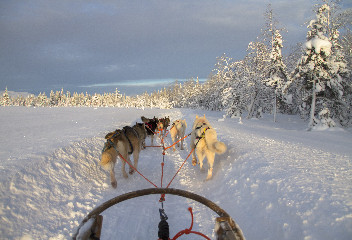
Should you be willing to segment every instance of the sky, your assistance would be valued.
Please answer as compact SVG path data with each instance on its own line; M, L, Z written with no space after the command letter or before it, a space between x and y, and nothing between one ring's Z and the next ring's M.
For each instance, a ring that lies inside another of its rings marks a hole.
M214 68L217 58L224 53L238 61L245 56L248 43L256 39L264 25L264 14L269 2L280 25L288 30L283 33L284 45L289 46L304 41L307 29L305 23L314 17L312 9L317 0L274 0L270 1L256 0L149 0L80 0L70 1L38 0L24 1L0 0L0 90L8 90L34 93L45 92L49 94L50 90L62 90L84 92L114 92L116 88L128 95L139 94L156 88L160 88L176 79L180 81L195 78L206 79ZM351 7L351 2L344 6Z

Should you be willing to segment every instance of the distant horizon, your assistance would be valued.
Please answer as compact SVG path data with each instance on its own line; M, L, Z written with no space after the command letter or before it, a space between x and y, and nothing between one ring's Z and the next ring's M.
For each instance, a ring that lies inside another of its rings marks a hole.
M155 91L161 90L164 88L169 86L176 81L183 83L192 79L194 80L198 79L196 78L182 79L178 78L165 78L161 79L150 79L128 80L122 82L100 83L83 85L83 84L77 85L79 86L74 85L50 86L39 89L15 89L7 88L8 91L13 93L17 95L16 93L27 94L32 94L37 95L41 93L45 93L48 97L51 91L55 91L53 92L64 90L64 93L68 92L73 93L87 93L91 95L95 94L114 93L117 89L121 94L125 94L127 96L134 96L143 94L146 92L150 94ZM204 83L207 79L205 78L198 78L199 81ZM6 89L0 89L1 95Z

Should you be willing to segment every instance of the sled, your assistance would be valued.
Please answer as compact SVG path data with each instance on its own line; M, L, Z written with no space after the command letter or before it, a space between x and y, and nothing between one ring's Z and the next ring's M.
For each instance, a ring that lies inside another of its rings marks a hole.
M141 190L134 191L120 195L105 202L94 209L84 218L73 235L73 240L100 239L103 219L101 213L118 203L131 199L148 195L159 194L163 195L168 194L184 197L198 202L204 205L218 214L218 216L215 221L215 231L217 240L245 240L241 229L228 213L218 206L218 205L202 196L183 190L171 188L150 188ZM170 239L169 237L160 237L160 231L169 230L166 220L168 220L162 214L159 208L161 220L159 224L159 240ZM196 233L191 231L193 223L193 215L190 209L189 209L192 215L192 224L190 228L178 234L172 239L176 239L183 234ZM117 235L115 239L121 239ZM210 238L205 236L206 240ZM167 226L165 230L165 222ZM161 235L166 233L164 231Z

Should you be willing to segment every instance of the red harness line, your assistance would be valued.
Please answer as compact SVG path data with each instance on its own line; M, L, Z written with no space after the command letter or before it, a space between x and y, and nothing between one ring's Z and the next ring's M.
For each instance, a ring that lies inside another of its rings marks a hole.
M205 235L201 233L196 231L192 231L193 225L193 214L192 209L190 206L188 209L191 215L191 224L190 228L182 230L174 236L175 237L169 240L175 240L184 234L189 234L191 233L199 235L203 237L208 240L212 240Z
M189 154L180 167L173 177L170 181L166 188L168 188L171 184L174 179L181 169L187 160L194 150L194 147Z
M165 150L166 150L173 147L174 146L179 142L183 140L189 136L190 135L186 135L186 136L180 139L174 143L170 146L165 148L165 147L161 145L157 146L144 146L147 147L163 147L164 149ZM169 131L167 131L166 136L165 134L164 138L168 135ZM162 138L161 142L162 140L162 143L164 143ZM172 129L171 127L170 131Z
M163 153L161 154L165 155L165 150L166 150L172 147L180 141L188 137L190 135L188 135L174 143L174 144L166 148L165 149L164 143L164 139L167 135L170 132L168 131L162 139L161 137L161 141L163 145L159 146L145 146L148 147L163 147ZM119 153L120 158L125 161L128 165L138 173L146 180L150 183L155 187L159 187L147 178L141 173L132 165ZM174 179L184 165L194 150L193 148L178 170L168 184L166 188L168 188L171 184ZM163 172L164 162L161 163L162 169L161 182L161 186L162 188L163 178ZM162 201L162 199L159 200ZM163 199L163 196L162 197Z
M192 209L190 206L188 209L191 214L191 224L190 228L182 230L176 234L173 238L168 240L175 240L177 239L184 234L194 234L199 235L203 237L208 240L212 240L202 233L196 231L192 231L193 225L193 214ZM163 161L161 164L162 171L161 178L161 188L163 184L163 176L164 160L165 150L166 150L172 147L180 141L188 137L190 135L188 135L174 143L174 144L166 148L165 149L164 143L164 139L167 135L170 132L168 131L162 139L161 137L161 143L164 145L160 146L149 146L152 147L163 147ZM150 183L155 187L158 188L158 186L156 185L147 178L125 159L124 159L120 153L119 154L120 158L124 160L128 165L138 173L146 180ZM178 170L170 181L166 188L168 188L171 184L176 176L182 168L187 160L190 156L194 150L194 148L193 148ZM165 194L161 194L161 196L159 202L162 202L161 203L165 201Z
M189 136L190 134L187 135L181 139L180 139L170 146L169 147L165 147L164 144L164 138L168 135L169 131L167 131L167 132L163 138L161 138L161 143L164 145L156 146L145 146L148 147L162 147L163 149L163 153L161 154L165 155L165 150L166 150L172 147ZM180 167L176 173L170 181L166 188L168 188L169 187L176 176L182 168L194 150L193 148L191 151ZM162 165L162 171L161 182L161 186L162 188L163 176L163 172L164 162L160 165ZM165 201L164 197L165 195L164 193L159 201ZM170 130L174 127L173 125ZM153 185L155 186L154 183Z
M208 240L212 240L211 239L202 233L201 232L193 231L192 232L193 224L193 214L192 209L190 206L188 209L191 215L191 224L190 228L185 228L187 229L182 230L175 235L172 239L169 238L169 240L176 240L177 239L184 234L188 234L187 235L192 233L193 234L199 235L203 237ZM160 240L162 239L157 239Z
M123 157L120 153L118 153L121 159L122 159L133 169L138 173L146 180L150 183L157 188L159 187L156 185L147 178L141 173L132 165L124 158Z
M181 139L180 139L170 146L164 149L166 150L174 146L179 142L183 140L189 136L190 135L186 135L186 136Z

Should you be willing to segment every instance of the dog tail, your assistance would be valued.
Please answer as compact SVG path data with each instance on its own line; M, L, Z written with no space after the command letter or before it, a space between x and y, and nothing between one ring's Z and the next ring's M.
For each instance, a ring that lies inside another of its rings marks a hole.
M226 143L221 142L217 140L217 135L215 130L213 129L208 129L205 133L205 137L207 144L208 148L212 151L218 154L222 154L226 152L227 148L225 144Z
M100 164L104 170L109 171L114 167L113 160L113 156L108 152L103 152L101 158Z
M214 151L218 154L222 154L226 152L227 148L225 144L225 143L218 141L214 143L213 146Z

